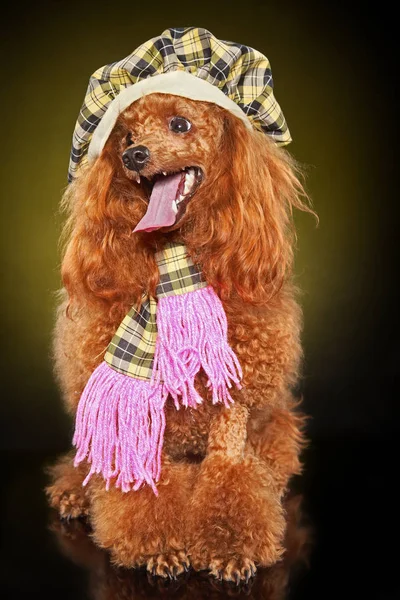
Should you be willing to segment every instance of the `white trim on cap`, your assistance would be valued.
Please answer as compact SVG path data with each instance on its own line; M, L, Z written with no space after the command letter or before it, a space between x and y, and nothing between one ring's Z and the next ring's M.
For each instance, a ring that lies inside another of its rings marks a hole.
M252 127L250 121L240 107L217 87L204 80L185 71L175 71L173 72L151 76L122 90L109 104L105 113L93 134L88 150L88 161L93 161L100 155L120 113L124 111L131 103L146 95L153 93L162 93L176 95L199 101L211 102L229 111L242 120L250 128Z

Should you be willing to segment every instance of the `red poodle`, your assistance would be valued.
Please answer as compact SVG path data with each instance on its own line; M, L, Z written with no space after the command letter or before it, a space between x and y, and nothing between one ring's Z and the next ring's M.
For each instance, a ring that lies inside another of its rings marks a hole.
M209 570L215 577L236 581L254 576L257 566L270 566L282 557L286 520L282 503L291 476L299 473L303 423L293 391L298 378L301 358L301 312L291 278L295 234L292 219L293 207L310 212L295 162L281 146L291 141L284 118L273 96L268 59L248 46L220 41L202 28L172 28L137 49L130 57L95 72L75 131L70 182L62 203L69 216L64 231L65 249L62 266L63 289L57 319L54 348L56 371L68 410L76 417L76 452L62 458L52 470L53 482L47 489L51 505L65 518L88 516L96 544L109 550L114 563L128 567L145 565L152 574L175 577L189 568ZM181 252L185 262L174 270L163 271L169 252ZM193 287L175 291L175 272L180 286L187 274Z

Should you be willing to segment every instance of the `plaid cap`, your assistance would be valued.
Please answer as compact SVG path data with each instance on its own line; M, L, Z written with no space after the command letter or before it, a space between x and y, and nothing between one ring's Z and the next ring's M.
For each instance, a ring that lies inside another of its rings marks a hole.
M69 172L69 181L73 180L79 167L87 162L89 146L94 132L112 103L125 89L150 78L179 71L184 72L212 85L221 92L220 96L225 95L226 99L240 108L239 113L244 115L254 127L272 137L277 144L286 145L292 140L282 111L273 94L273 80L269 61L263 54L248 46L228 41L219 40L204 28L187 27L167 29L160 35L141 45L126 58L100 68L91 76L85 98L74 130ZM178 89L172 93L185 96L186 94Z
M123 320L108 346L104 359L114 370L137 379L151 380L157 334L156 316L157 304L155 298L144 296L142 304L138 311L133 306ZM164 296L178 295L188 293L207 286L207 283L203 280L201 271L195 266L183 244L170 242L166 245L164 249L155 255L160 275L159 283L156 289L156 295L158 299Z

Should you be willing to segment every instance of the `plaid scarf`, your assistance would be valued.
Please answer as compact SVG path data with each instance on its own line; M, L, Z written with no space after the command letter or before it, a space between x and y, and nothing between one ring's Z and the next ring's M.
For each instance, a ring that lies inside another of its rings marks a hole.
M232 400L229 390L233 382L240 390L241 368L236 356L228 344L226 315L219 299L212 287L205 282L201 272L188 255L185 246L180 243L168 243L164 249L156 254L160 277L156 292L157 298L145 297L139 310L131 308L112 338L102 362L91 375L80 400L77 413L74 444L77 448L75 465L85 460L92 464L84 486L94 473L101 474L109 486L113 482L124 491L136 490L144 483L148 483L157 495L156 482L160 479L161 455L165 425L164 406L168 396L172 398L177 409L181 406L194 408L203 401L195 386L195 378L201 368L206 374L213 404L221 402L229 406Z

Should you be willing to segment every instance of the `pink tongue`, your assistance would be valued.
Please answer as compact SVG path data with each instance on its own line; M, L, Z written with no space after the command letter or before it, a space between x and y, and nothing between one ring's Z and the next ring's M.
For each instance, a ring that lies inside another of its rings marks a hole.
M147 212L135 228L133 232L144 231L149 232L156 229L174 224L176 219L176 214L172 207L173 201L177 198L178 188L182 177L182 173L178 173L173 175L161 177L155 182L149 201Z

